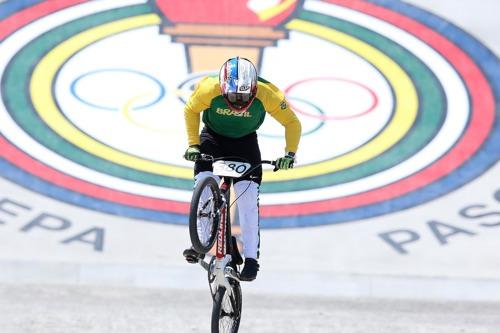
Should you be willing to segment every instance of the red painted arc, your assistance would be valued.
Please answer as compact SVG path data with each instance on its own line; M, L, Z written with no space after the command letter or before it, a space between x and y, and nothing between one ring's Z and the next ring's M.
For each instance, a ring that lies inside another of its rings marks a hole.
M189 204L175 201L164 200L141 196L113 190L103 187L72 177L46 166L20 150L5 139L4 137L0 136L0 155L8 161L21 169L42 179L67 189L93 197L109 201L142 208L184 214L188 212L189 208ZM59 1L46 1L18 12L15 14L0 22L0 39L3 39L22 27L42 17L63 9L85 2L86 0L63 0Z
M329 212L371 204L399 196L424 186L444 176L455 169L476 152L487 136L493 124L494 116L494 99L491 89L481 71L465 53L445 38L419 22L379 6L357 0L328 0L328 2L357 10L382 19L409 32L422 39L448 59L465 81L470 92L473 112L468 129L460 141L449 153L436 163L398 183L364 193L342 198L299 204L261 206L261 217L274 217ZM23 170L64 188L93 197L135 207L178 213L187 213L189 207L187 203L143 197L113 190L92 184L67 175L46 166L19 150L4 138L0 138L0 151L2 156ZM17 20L11 20L12 16L0 23L0 37L4 38L17 29L39 18L61 9L83 2L83 0L62 0L58 1L48 1L16 13Z
M428 27L410 18L371 3L358 0L323 0L331 3L356 10L381 19L403 29L420 38L446 58L463 78L470 93L472 114L468 128L458 143L443 158L419 172L399 182L377 189L358 194L345 197L300 204L263 206L260 211L263 217L280 217L285 210L287 215L298 215L331 212L372 204L400 196L423 187L445 176L457 168L474 154L486 139L494 124L495 106L493 93L486 79L479 68L463 51L450 41Z
M57 171L23 153L14 146L9 143L5 138L0 137L0 149L1 153L4 158L18 167L52 184L92 197L108 201L142 208L152 210L183 214L189 212L189 203L185 203L142 196L114 190L90 183L67 175Z
M0 22L0 40L4 39L11 34L22 27L42 17L57 11L88 1L89 0L68 0L64 1L45 1L15 13Z
M292 90L292 89L301 84L312 81L329 80L344 82L361 87L369 93L372 99L372 103L365 111L359 112L355 114L347 116L333 116L310 114L300 109L295 106L290 102L290 104L295 112L302 114L309 117L316 118L322 120L345 120L357 118L365 115L373 111L377 106L379 101L378 97L374 91L369 87L363 83L348 79L344 78L328 77L314 77L297 81L289 86L284 90L285 95L288 95Z

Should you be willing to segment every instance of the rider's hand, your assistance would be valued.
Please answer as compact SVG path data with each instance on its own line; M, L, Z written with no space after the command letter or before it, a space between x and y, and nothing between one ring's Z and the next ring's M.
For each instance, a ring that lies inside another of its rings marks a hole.
M200 146L198 145L190 145L186 151L185 150L184 158L189 161L196 161L200 156Z
M276 168L279 169L287 170L288 169L293 168L295 154L291 152L289 152L283 157L281 157L276 160Z

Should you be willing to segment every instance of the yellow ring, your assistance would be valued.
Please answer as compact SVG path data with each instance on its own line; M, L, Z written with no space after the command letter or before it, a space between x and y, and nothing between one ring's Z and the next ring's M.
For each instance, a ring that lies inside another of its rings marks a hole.
M146 93L145 94L141 94L133 97L128 100L120 110L123 116L131 123L139 128L143 129L147 131L152 131L158 133L165 133L169 131L166 129L151 127L143 124L133 118L131 114L132 108L135 102L146 96L151 95Z
M160 23L160 18L155 14L148 14L120 20L93 28L76 35L57 46L42 59L36 67L31 78L30 89L33 105L43 121L59 135L77 146L94 155L109 161L142 171L162 175L187 179L192 179L192 168L174 166L148 160L122 152L116 150L88 136L73 125L62 115L55 102L51 87L56 74L62 65L78 51L94 42L111 35L125 31L150 25L156 25ZM354 151L330 160L297 168L287 172L277 173L265 172L265 181L279 181L309 177L336 171L362 163L382 153L391 147L403 137L411 127L416 118L418 107L418 100L416 91L410 79L397 63L375 48L353 37L330 28L306 21L295 19L287 24L287 28L311 34L333 42L350 50L367 59L387 78L394 90L396 103L394 116L391 122L380 135L365 145Z

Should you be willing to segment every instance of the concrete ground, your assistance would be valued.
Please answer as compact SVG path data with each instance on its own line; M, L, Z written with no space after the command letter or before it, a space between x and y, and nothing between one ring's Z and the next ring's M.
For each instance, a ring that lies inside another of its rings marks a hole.
M78 332L152 332L207 332L210 323L211 303L209 292L196 292L189 290L125 289L82 286L40 285L16 285L0 285L0 331L6 333L35 332L39 333ZM388 333L497 333L500 326L500 304L461 302L439 303L385 300L339 299L312 297L267 296L246 293L243 284L243 316L239 332L259 333L272 332L332 332L353 333L357 332Z

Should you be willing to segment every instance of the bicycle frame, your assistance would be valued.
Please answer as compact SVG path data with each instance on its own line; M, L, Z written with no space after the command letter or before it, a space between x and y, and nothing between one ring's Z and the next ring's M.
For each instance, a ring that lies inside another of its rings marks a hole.
M213 174L222 178L218 185L213 178L204 178L195 188L190 208L189 221L189 231L193 247L184 254L189 262L198 262L208 273L208 281L213 300L212 317L212 332L219 332L220 325L225 317L230 318L231 327L237 331L241 319L242 295L237 265L242 264L242 259L238 252L235 238L231 236L230 205L230 189L235 179L247 176L261 164L268 164L275 165L275 171L277 170L275 161L262 161L257 165L253 166L249 163L232 161L221 158L216 159L211 156L201 154L200 159L213 162ZM206 189L213 195L206 200L207 203L213 202L211 206L202 203L202 207L200 212L200 201ZM208 241L204 221L200 229L200 218L208 217L209 226ZM208 262L204 260L206 254L215 244L215 254ZM225 309L228 295L231 308ZM207 206L210 211L209 213L202 212ZM204 235L200 242L200 230ZM246 190L235 199L236 201Z
M220 209L220 215L221 217L219 222L217 235L216 242L216 259L222 259L227 253L226 230L226 223L231 223L227 217L227 202L228 192L230 188L230 184L227 183L225 179L224 180L220 187L221 192L222 196L222 205Z
M213 281L215 290L220 287L226 288L226 291L232 294L232 290L229 279L233 279L239 282L240 280L237 271L228 265L232 259L231 251L227 251L231 246L231 225L229 217L229 199L230 189L234 179L234 177L226 176L221 176L222 179L219 187L221 195L221 203L219 208L219 215L220 217L217 228L216 243L216 254L209 263L205 262L202 258L198 261L203 268L211 275L215 277ZM213 162L214 160L213 156L203 155L200 158ZM262 160L260 164L268 164L275 165L275 161ZM241 176L251 172L255 167L249 170L248 170L243 174ZM211 294L214 294L213 289Z
M231 178L224 177L220 186L222 201L220 209L220 218L217 232L216 243L216 252L215 259L212 266L210 268L209 272L215 276L214 285L216 289L221 286L225 287L227 292L232 293L232 289L227 278L231 278L240 281L239 278L233 268L228 266L229 263L232 259L231 254L228 254L228 247L230 247L229 239L231 239L231 224L229 220L228 204L229 200L230 187L232 182Z

